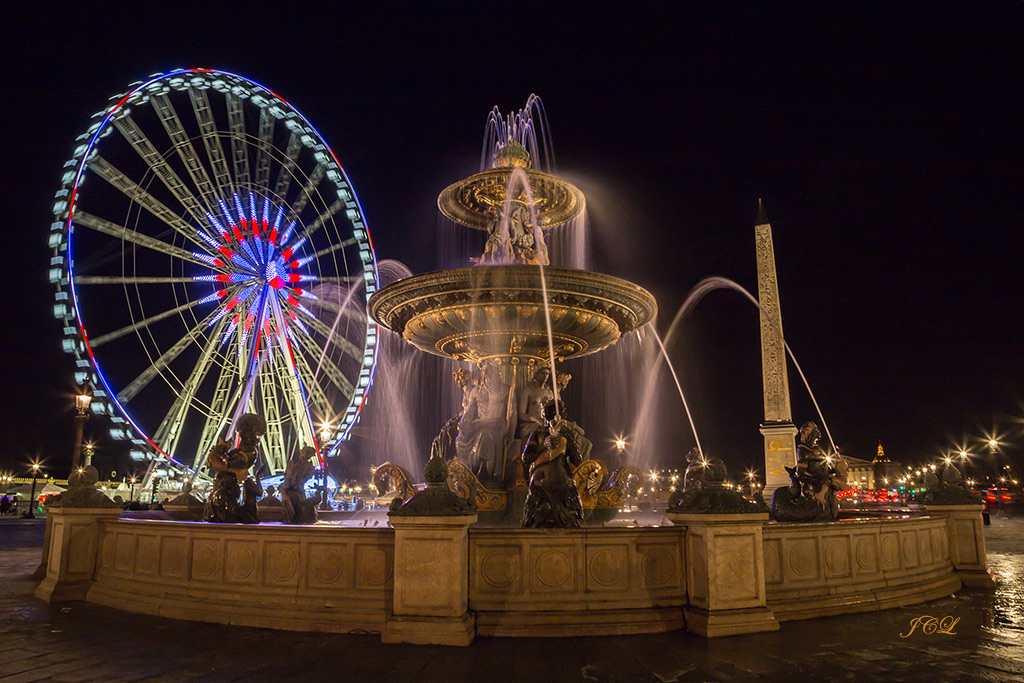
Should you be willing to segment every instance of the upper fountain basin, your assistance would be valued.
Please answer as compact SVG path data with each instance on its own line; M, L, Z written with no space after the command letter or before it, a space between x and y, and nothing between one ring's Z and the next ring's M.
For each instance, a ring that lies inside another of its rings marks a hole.
M544 230L566 223L580 214L585 209L585 198L582 192L573 185L554 176L529 168L498 167L476 174L451 185L438 196L438 208L449 218L468 227L491 231L506 199L513 204L529 204L523 188L510 193L510 183L513 172L519 170L527 175L538 227Z
M474 362L493 360L515 364L546 364L550 358L540 267L527 265L490 265L433 272L400 280L375 293L368 302L368 314L379 324L402 335L411 344L428 353ZM658 308L652 295L640 286L609 275L571 269L549 267L545 270L554 354L557 361L597 352L615 343L623 335L639 328L654 318Z

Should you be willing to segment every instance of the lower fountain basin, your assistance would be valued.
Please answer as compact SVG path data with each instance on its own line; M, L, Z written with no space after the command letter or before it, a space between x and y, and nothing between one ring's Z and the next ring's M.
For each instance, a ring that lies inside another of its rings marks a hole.
M548 338L540 267L527 265L491 265L434 272L403 279L380 290L368 302L369 315L379 324L401 334L411 344L428 353L474 362L490 360L535 364L549 358ZM587 355L611 346L624 334L640 328L655 317L658 308L652 295L640 286L612 276L580 270L548 267L544 269L551 322L551 333L556 361Z

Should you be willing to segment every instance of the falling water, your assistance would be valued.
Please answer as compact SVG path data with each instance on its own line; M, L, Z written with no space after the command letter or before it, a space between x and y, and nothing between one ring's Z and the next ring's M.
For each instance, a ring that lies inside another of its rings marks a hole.
M550 311L550 303L548 294L543 254L541 248L544 244L544 238L540 228L534 198L529 183L529 178L523 169L517 167L512 169L504 203L502 222L507 237L513 193L513 188L520 186L525 193L527 204L529 208L534 240L534 248L538 257L538 262L542 291L543 304L549 353L550 379L557 418L561 418L559 390L557 383L557 378Z
M702 280L692 289L676 314L664 338L666 344L672 339L680 323L689 311L693 309L700 300L709 293L717 289L729 289L740 293L755 306L765 316L764 311L757 300L744 288L735 282L724 277L710 277ZM819 405L800 365L787 342L774 322L769 320L779 338L783 343L789 356L797 370L812 401L824 429L834 452L836 448ZM650 399L650 391L645 395L644 404L640 414L643 415ZM671 366L667 354L663 353L659 360L664 359ZM686 407L685 397L680 387L680 395ZM656 372L658 368L656 364L651 373ZM662 345L663 352L666 346Z

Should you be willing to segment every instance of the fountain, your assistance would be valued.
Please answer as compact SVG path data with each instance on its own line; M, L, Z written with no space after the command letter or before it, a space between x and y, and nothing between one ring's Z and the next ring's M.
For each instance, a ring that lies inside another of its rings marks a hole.
M725 488L725 463L691 450L683 488L672 495L668 523L576 526L610 518L641 473L626 465L612 473L593 456L584 429L570 420L559 398L571 378L557 364L604 350L655 318L655 299L641 287L608 275L554 265L544 233L581 215L584 195L569 183L531 167L538 151L531 99L526 109L505 119L492 112L487 129L495 144L487 159L494 165L442 191L438 206L452 221L488 233L483 252L470 266L405 277L376 292L368 301L369 316L419 350L464 364L453 374L463 393L462 410L446 422L430 448L425 487L418 489L401 466L387 462L373 473L378 491L395 490L387 527L316 523L316 499L303 496L303 482L309 478L311 454L301 452L287 466L281 515L291 524L209 524L150 513L133 518L113 509L64 506L49 510L46 575L35 594L48 602L83 600L110 607L175 618L296 630L380 634L384 642L467 645L477 636L538 636L615 635L687 629L705 637L775 630L780 622L913 604L949 595L964 585L991 588L978 505L957 487L957 474L949 471L920 518L770 523L765 507ZM257 489L245 479L265 423L253 414L237 419L242 438L235 449L220 441L211 455L219 486L206 513L223 522L250 522ZM833 500L827 491L843 473L821 465L816 431L809 426L793 483L775 502L795 520L831 518ZM702 282L701 293L730 283L719 278Z
M472 497L484 518L514 526L520 522L528 475L522 457L530 436L543 424L541 413L545 400L559 398L561 381L568 382L568 376L556 370L561 361L597 353L656 317L656 300L642 287L610 275L550 265L545 232L577 217L585 208L584 195L570 183L532 168L531 154L515 135L526 136L533 128L521 124L529 115L528 109L509 117L506 138L499 141L490 168L443 189L437 201L442 213L463 226L488 232L484 251L473 266L428 273L399 280L376 292L367 303L370 317L422 351L473 364L478 375L470 381L464 370L457 378L464 390L463 411L447 423L431 450L450 462L449 486L464 498ZM604 464L587 457L591 448L582 428L567 421L565 429L582 456L570 473L580 490L589 519L605 521L621 506L635 470L627 466L609 474Z

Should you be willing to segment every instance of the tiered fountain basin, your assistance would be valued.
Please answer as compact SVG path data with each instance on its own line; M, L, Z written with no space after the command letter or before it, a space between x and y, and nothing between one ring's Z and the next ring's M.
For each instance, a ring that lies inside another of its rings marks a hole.
M506 201L527 206L527 197L523 187L516 187L512 180L516 165L493 168L471 176L447 187L438 197L438 208L449 218L468 227L485 231L493 229L495 218L500 212ZM533 201L532 205L539 229L546 230L565 223L581 214L585 207L585 198L581 191L571 184L554 176L526 167L520 167L518 171L525 175ZM514 191L509 195L510 187Z
M404 642L454 642L430 637L455 621L468 627L468 641L477 633L496 636L559 636L661 632L685 628L707 637L779 628L778 622L912 605L959 591L962 572L986 565L978 505L922 517L809 524L771 524L761 515L673 515L671 524L641 527L624 525L556 530L493 529L474 526L475 516L391 518L395 527L353 528L336 525L222 525L197 522L116 518L117 511L52 508L47 551L47 574L36 595L51 602L83 600L128 611L189 620L307 631L388 633L400 607L428 626L426 639Z
M410 277L389 285L371 297L367 307L373 319L425 352L477 363L489 360L531 365L548 362L549 349L541 267L528 265L496 265L453 269ZM596 353L614 344L621 336L639 328L654 318L658 308L652 295L643 288L614 276L580 270L550 267L544 269L553 350L556 361Z

